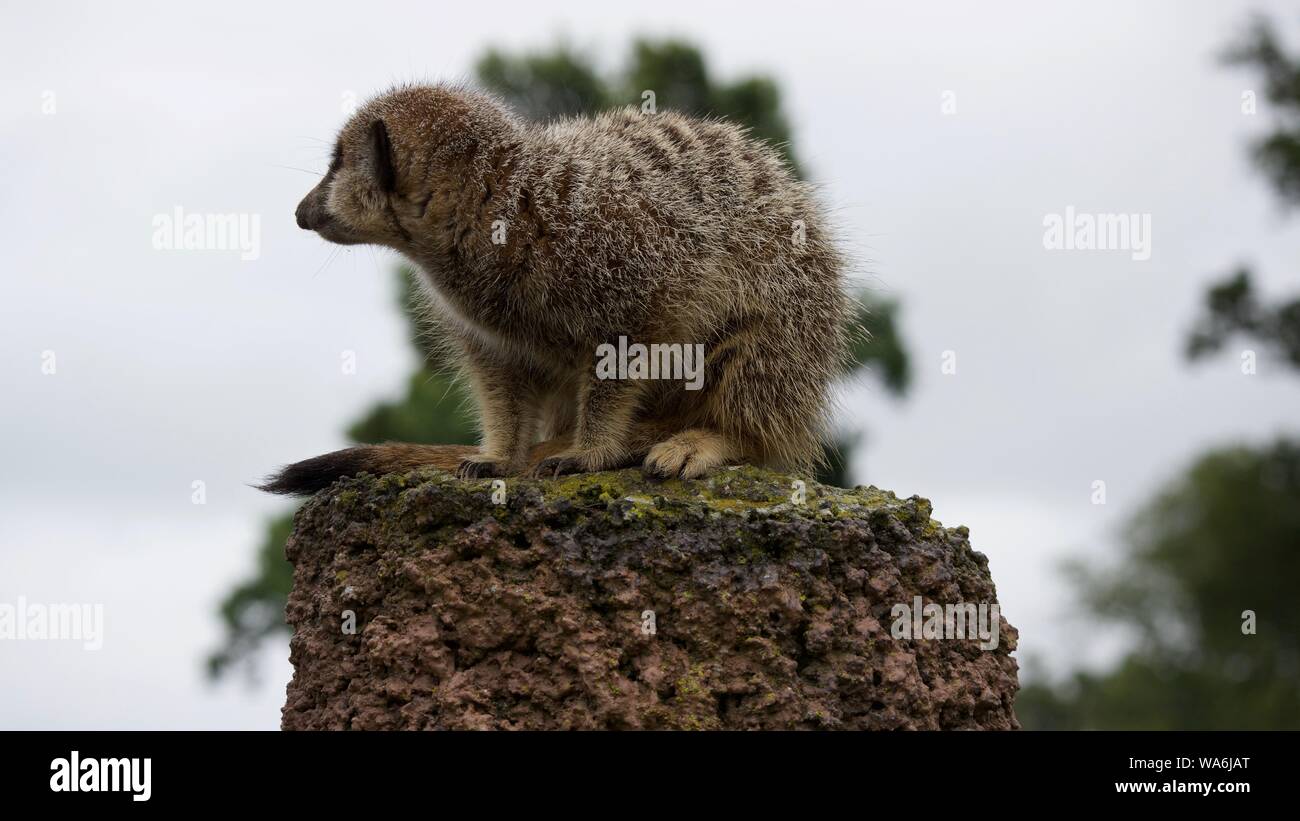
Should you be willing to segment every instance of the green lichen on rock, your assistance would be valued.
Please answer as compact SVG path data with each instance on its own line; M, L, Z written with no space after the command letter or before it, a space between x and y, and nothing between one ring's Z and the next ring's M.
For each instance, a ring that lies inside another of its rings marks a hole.
M964 528L948 530L932 519L930 502L868 487L841 490L750 467L737 467L694 481L655 482L632 470L537 480L463 481L434 470L340 481L302 507L286 551L296 570L287 615L294 628L291 655L295 670L283 716L285 728L682 728L1014 728L1015 630L1002 620L998 648L984 651L974 639L893 639L891 609L901 603L996 602L985 556L971 549ZM343 630L347 610L355 617L355 633Z

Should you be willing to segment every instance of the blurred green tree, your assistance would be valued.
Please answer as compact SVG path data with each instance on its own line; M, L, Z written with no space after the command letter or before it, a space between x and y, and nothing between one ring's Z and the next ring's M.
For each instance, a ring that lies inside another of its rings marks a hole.
M1272 25L1265 17L1255 17L1243 37L1224 52L1224 59L1227 64L1252 68L1262 80L1269 111L1274 117L1270 131L1252 142L1250 151L1257 168L1270 183L1275 193L1286 208L1300 205L1300 58L1288 55ZM1205 308L1188 341L1187 352L1190 358L1197 359L1220 350L1231 336L1242 335L1253 340L1300 368L1300 298L1269 307L1261 303L1251 281L1252 275L1249 267L1241 266L1209 289L1205 298ZM1258 105L1257 100L1243 100L1243 105Z
M504 98L523 115L537 120L590 113L616 105L641 105L644 91L654 91L656 105L702 116L721 116L749 126L755 136L776 146L795 172L799 173L777 83L765 76L743 77L729 84L714 80L699 49L678 40L655 41L640 39L633 42L629 64L611 77L603 77L592 62L565 44L545 52L511 55L491 48L476 62L475 73L479 84ZM472 408L459 384L446 372L437 343L419 324L415 296L414 271L401 270L401 302L410 324L411 338L426 364L410 378L406 395L400 401L378 405L348 429L348 436L358 444L394 440L422 443L471 443L475 441ZM220 615L227 637L207 661L210 675L218 678L239 663L249 661L263 638L286 629L282 612L291 586L291 568L284 558L284 543L292 527L292 513L273 519L259 551L255 576L233 589L220 604ZM896 302L875 301L862 292L853 318L855 327L851 374L874 374L892 394L903 395L909 384L909 361L898 330ZM857 436L847 431L826 451L826 464L817 478L825 483L844 486L851 482L848 467Z
M1253 340L1268 352L1280 357L1294 367L1300 367L1300 299L1292 299L1272 307L1263 304L1255 291L1248 268L1240 267L1233 275L1209 288L1204 299L1204 309L1189 336L1186 347L1188 359L1197 360L1220 351L1232 337L1240 335Z
M1223 59L1228 64L1253 68L1264 82L1265 97L1271 105L1276 119L1273 130L1259 138L1252 144L1252 155L1256 165L1273 186L1276 193L1286 205L1300 205L1300 59L1286 53L1271 22L1266 17L1256 16L1251 22L1244 37L1224 51Z
M1068 568L1085 610L1102 622L1124 624L1135 638L1134 648L1107 672L1077 672L1056 683L1045 677L1023 688L1015 706L1024 727L1039 729L1300 729L1300 616L1292 605L1300 572L1300 442L1284 437L1269 445L1219 448L1201 457L1132 518L1127 531L1121 565L1105 572L1077 563ZM1300 62L1285 56L1269 23L1256 18L1246 39L1227 53L1229 63L1253 65L1265 78L1268 99L1279 111L1278 129L1253 145L1257 165L1286 203L1300 203ZM1300 370L1300 299L1269 308L1261 303L1252 288L1249 269L1241 268L1206 292L1205 307L1185 342L1188 359L1197 360L1220 350L1233 335L1246 335Z
M1078 672L1060 682L1040 682L1024 687L1015 706L1024 727L1032 729L1300 729L1300 613L1294 606L1296 581L1300 572L1300 441L1281 439L1267 446L1219 448L1201 457L1133 517L1127 530L1125 555L1121 565L1103 572L1078 563L1069 568L1085 609L1100 621L1125 625L1135 638L1134 646L1113 669L1102 673Z
M601 78L591 63L577 54L565 43L549 51L513 56L494 48L487 51L477 62L475 71L478 82L508 100L520 114L531 119L542 121L556 117L573 116L610 107L615 104L605 80Z

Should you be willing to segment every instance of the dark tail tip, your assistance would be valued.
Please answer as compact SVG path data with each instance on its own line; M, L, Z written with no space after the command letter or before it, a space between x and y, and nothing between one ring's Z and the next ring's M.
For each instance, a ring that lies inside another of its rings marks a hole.
M311 495L329 486L339 479L366 471L368 450L363 447L353 447L317 456L285 466L265 479L257 488L265 492L282 495L303 496Z

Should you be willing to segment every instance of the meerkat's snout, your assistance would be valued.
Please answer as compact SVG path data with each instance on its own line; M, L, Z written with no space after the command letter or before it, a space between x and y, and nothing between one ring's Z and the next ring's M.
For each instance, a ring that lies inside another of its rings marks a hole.
M363 242L364 238L356 235L355 231L351 230L346 222L335 217L329 210L327 205L328 191L328 178L310 191L299 204L295 212L296 224L301 228L312 232L329 242L342 245L351 245Z
M311 230L312 227L310 214L308 208L308 200L304 199L299 204L295 212L296 222L299 227L306 230Z
M320 186L316 186L304 197L297 207L295 213L297 224L300 228L307 230L316 230L321 221L328 218L328 213L324 207L324 198L320 192Z

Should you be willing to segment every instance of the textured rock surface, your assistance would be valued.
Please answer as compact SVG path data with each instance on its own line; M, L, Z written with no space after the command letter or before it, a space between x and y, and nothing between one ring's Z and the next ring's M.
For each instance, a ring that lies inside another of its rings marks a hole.
M809 484L804 504L794 504L789 477L740 467L701 481L652 484L632 470L542 481L510 480L505 505L493 504L491 482L464 482L434 471L346 480L319 494L301 510L286 551L296 570L286 615L294 630L290 653L295 670L282 716L285 729L828 728L832 729L1015 728L1016 632L1003 620L997 649L984 650L972 639L892 639L892 607L921 595L926 603L995 602L986 557L970 548L965 528L945 529L931 519L929 502L865 488L849 491ZM355 615L355 632L344 630L347 610Z

